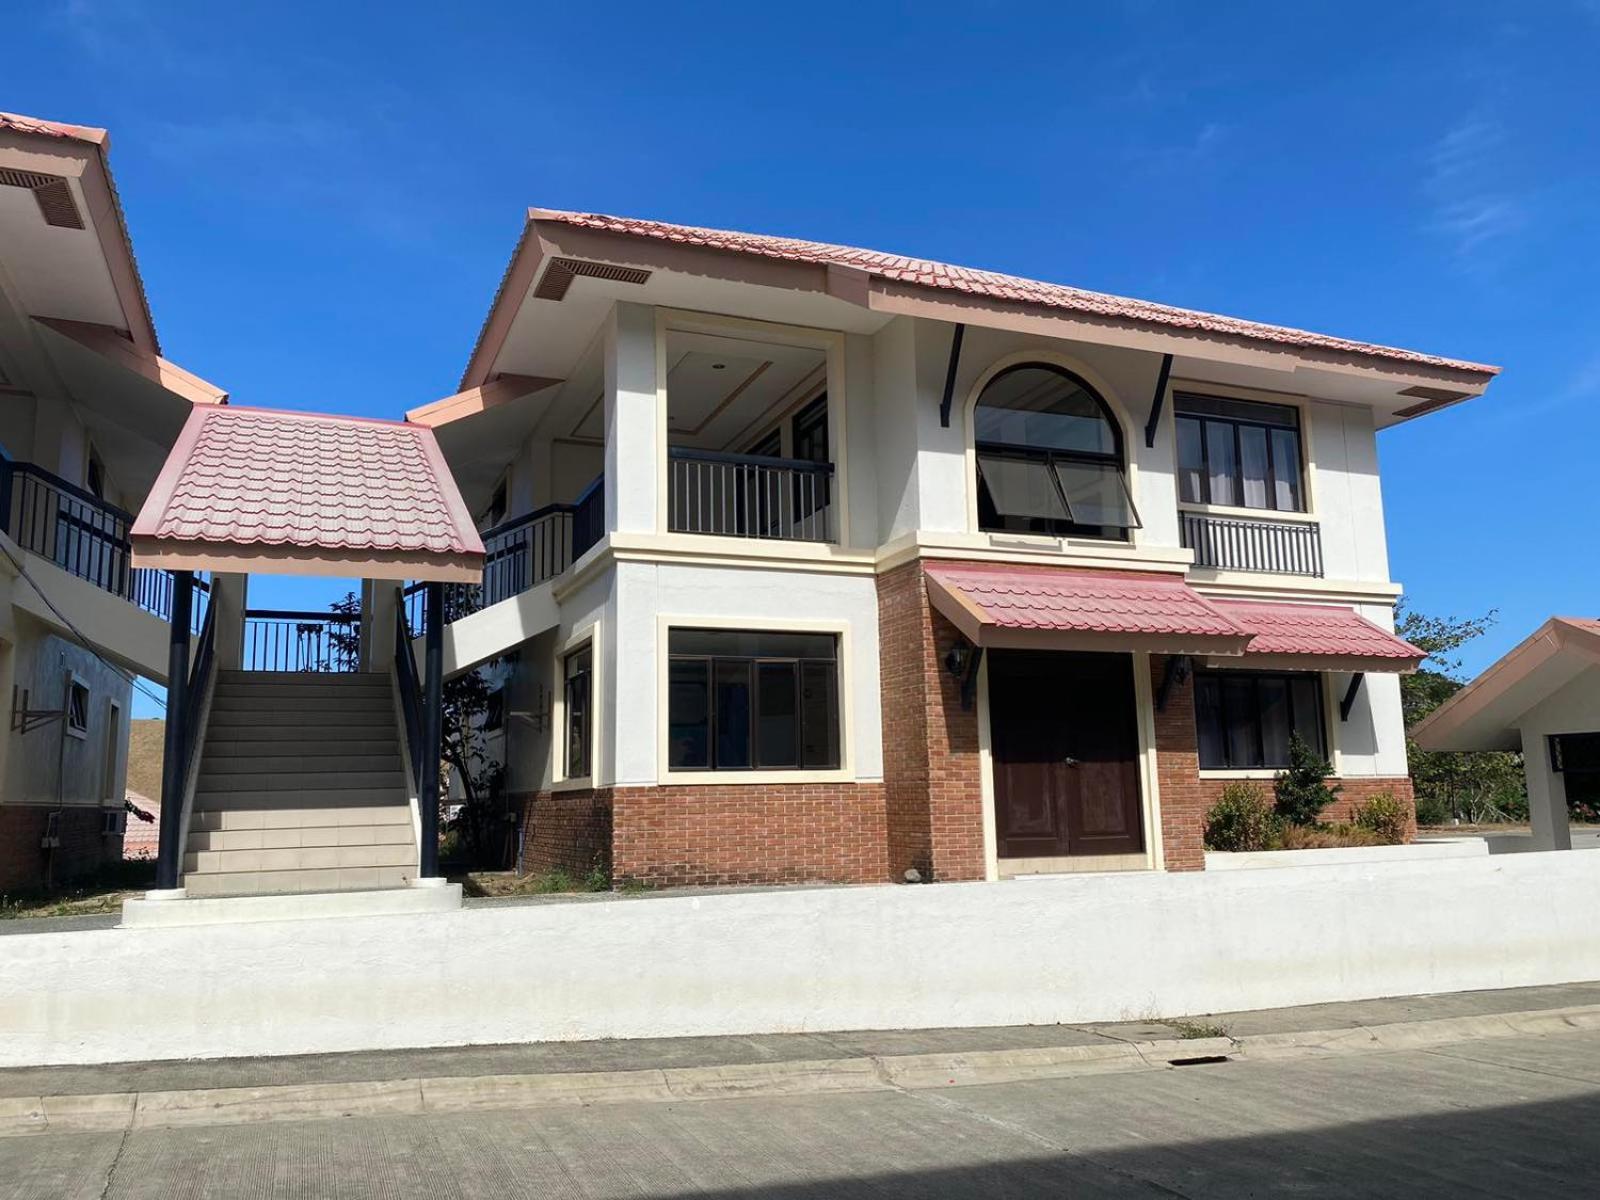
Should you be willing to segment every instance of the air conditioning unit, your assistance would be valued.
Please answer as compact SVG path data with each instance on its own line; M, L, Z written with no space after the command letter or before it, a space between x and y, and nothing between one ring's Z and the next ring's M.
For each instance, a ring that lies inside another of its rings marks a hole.
M42 849L54 849L60 847L59 826L60 813L52 812L47 815L45 829L40 843Z
M127 810L109 810L103 813L103 836L110 837L121 836L125 835L127 820Z

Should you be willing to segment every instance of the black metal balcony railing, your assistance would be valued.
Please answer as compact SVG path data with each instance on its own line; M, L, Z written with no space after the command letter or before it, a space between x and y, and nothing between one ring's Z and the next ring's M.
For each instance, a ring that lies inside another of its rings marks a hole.
M674 447L669 449L669 529L673 532L765 539L829 542L834 540L831 518L832 464L762 456L736 455Z
M603 475L590 483L572 504L552 504L505 522L481 534L485 549L484 573L480 583L447 585L444 596L444 612L446 624L529 590L561 575L603 536L604 516ZM404 588L405 615L414 637L423 635L426 625L424 584L413 583Z
M1322 577L1323 565L1319 524L1305 521L1261 520L1215 516L1201 513L1181 512L1181 544L1195 552L1195 565L1199 567Z
M360 662L360 619L358 614L310 611L261 609L245 611L241 668L251 671L349 673L358 671Z
M164 620L172 619L172 577L168 571L132 567L129 534L133 515L35 464L0 459L0 528L22 548L41 557L73 575L126 600ZM200 632L208 606L209 586L198 580L192 611L191 632Z

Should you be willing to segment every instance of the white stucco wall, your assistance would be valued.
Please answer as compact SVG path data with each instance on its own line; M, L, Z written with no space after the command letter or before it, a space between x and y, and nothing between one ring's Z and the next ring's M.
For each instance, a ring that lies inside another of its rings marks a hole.
M643 786L659 782L659 685L667 653L660 636L661 617L671 618L673 624L692 625L698 620L737 619L745 628L792 628L809 621L824 629L842 623L849 628L849 660L844 665L849 696L850 726L846 732L856 780L881 780L882 762L876 584L872 576L797 571L707 567L625 562L617 565L615 618L607 639L616 656L616 680L604 715L610 744L616 748L614 782Z
M1526 712L1518 722L1524 758L1524 767L1535 841L1544 848L1565 848L1571 845L1564 777L1552 769L1548 739L1552 734L1575 733L1600 733L1600 668L1590 667Z
M1550 984L1600 978L1600 943L1590 927L1600 896L1600 874L1582 854L1527 854L1274 870L1064 877L1003 883L857 887L468 909L438 914L0 936L0 1067L578 1039L1077 1022L1169 1016L1423 993Z

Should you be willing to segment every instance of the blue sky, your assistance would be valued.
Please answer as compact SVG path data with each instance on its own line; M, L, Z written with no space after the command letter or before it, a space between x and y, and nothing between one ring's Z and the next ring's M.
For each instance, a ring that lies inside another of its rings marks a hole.
M116 173L166 353L249 403L391 416L453 390L529 204L616 212L854 243L1504 365L1490 396L1381 436L1393 574L1421 610L1472 616L1498 607L1501 624L1466 656L1478 670L1552 613L1600 614L1595 474L1600 433L1600 0L1505 3L951 4L660 5L187 3L182 0L75 0L31 5L10 16L2 108L111 128ZM325 598L264 589L254 599L283 604Z

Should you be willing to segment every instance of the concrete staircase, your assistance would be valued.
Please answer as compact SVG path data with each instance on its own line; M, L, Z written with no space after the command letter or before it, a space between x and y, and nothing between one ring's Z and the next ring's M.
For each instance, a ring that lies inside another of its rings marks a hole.
M389 677L385 674L336 674L221 671L218 677L201 757L181 881L191 896L313 892L405 886L416 875L417 849Z

